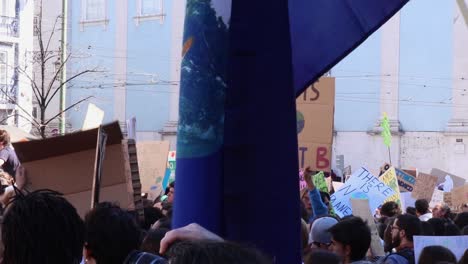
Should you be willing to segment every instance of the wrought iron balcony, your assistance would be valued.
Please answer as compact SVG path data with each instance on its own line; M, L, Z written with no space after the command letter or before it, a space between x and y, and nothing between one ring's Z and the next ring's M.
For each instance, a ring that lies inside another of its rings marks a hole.
M12 37L18 37L19 35L19 21L18 19L14 17L0 16L0 35Z

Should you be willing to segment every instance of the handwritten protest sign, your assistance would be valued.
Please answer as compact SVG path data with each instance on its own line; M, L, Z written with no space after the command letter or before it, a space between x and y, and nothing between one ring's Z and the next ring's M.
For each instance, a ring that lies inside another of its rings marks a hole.
M417 179L416 178L416 183L412 193L412 197L416 199L426 199L427 201L431 201L434 190L437 184L437 178L438 177L423 173L419 173Z
M350 199L352 207L353 213L356 216L358 216L365 220L369 226L371 231L371 243L370 248L373 256L384 256L385 254L383 247L380 241L380 237L379 237L377 228L373 217L370 210L369 204L369 200L366 198L354 198L354 197Z
M450 177L453 183L453 187L459 187L464 185L466 181L464 178L460 177L455 175L436 168L433 168L430 174L434 176L437 176L438 179L437 184L441 184L445 182L448 176L449 177Z
M332 184L334 192L335 191L339 190L344 184L345 183L333 181Z
M395 191L395 194L394 194L385 200L385 202L392 201L397 203L400 207L401 209L401 199L400 194L399 187L395 170L393 167L390 167L384 174L379 177L380 180L391 188Z
M447 193L444 193L444 203L451 207L452 205L452 195L451 191L450 193L445 192Z
M313 180L314 184L319 191L328 193L328 187L327 182L326 182L324 173L321 171L313 176Z
M341 217L352 214L352 210L350 202L351 195L357 193L362 193L369 197L370 209L374 211L389 197L395 193L391 188L386 185L364 168L361 168L355 172L343 186L331 196L331 202L337 215Z
M416 182L416 178L408 173L404 171L399 169L395 169L396 175L397 175L398 183L400 187L400 191L405 191L412 192L414 188L414 186Z
M467 248L468 242L468 236L413 236L414 242L415 259L419 264L419 257L422 251L425 247L430 246L437 245L445 247L451 250L457 258L457 260L460 260L464 253Z
M463 185L465 186L458 187L453 189L451 193L452 193L452 205L456 207L468 202L468 184Z
M440 204L444 202L444 192L440 190L434 190L434 192L431 200L429 206L432 208L438 204Z

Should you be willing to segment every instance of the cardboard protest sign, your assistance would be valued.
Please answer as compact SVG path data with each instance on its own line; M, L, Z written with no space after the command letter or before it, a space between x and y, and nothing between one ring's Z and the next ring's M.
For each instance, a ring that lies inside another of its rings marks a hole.
M444 203L451 207L452 207L452 194L450 191L449 193L445 192L444 195Z
M148 193L148 199L153 200L164 191L162 187L162 184L165 173L170 143L167 141L146 141L137 143L137 153L140 175L140 179L142 186L142 192Z
M434 192L431 200L429 204L429 205L432 209L434 207L438 204L440 204L444 202L444 192L440 190L434 190Z
M411 192L413 191L415 183L416 183L416 177L411 175L405 171L399 169L395 169L395 170L397 177L398 183L400 187L400 192L405 192L403 191Z
M330 77L324 77L305 90L303 94L296 99L296 109L298 141L299 145L298 151L300 168L305 168L310 166L312 170L330 172L331 160L331 148L333 136L334 111L335 97L335 79Z
M453 187L459 187L464 185L466 181L464 178L457 176L436 168L433 168L430 174L434 176L437 176L438 180L437 183L438 185L443 183L447 181L447 176L451 178L450 179L453 183Z
M333 181L332 184L333 188L335 192L341 188L344 184L345 183Z
M352 210L350 202L350 199L353 194L363 194L369 197L370 209L374 211L389 197L395 193L392 189L377 178L364 168L361 168L352 174L351 176L343 186L331 196L331 202L337 215L341 217L352 214Z
M466 184L464 185L453 189L451 193L453 194L451 196L452 200L452 205L455 207L459 206L465 203L468 203L468 184Z
M434 190L437 184L437 178L436 176L428 175L430 174L419 173L417 179L416 178L416 183L412 193L412 197L416 199L426 199L427 201L431 201Z
M328 189L328 185L325 179L325 176L323 172L322 171L314 175L313 176L313 182L315 186L319 191L329 193Z
M445 247L451 250L457 258L457 260L460 260L464 253L467 248L468 242L468 236L463 236L413 236L414 244L415 259L417 262L415 263L425 264L419 262L419 257L423 249L428 246L432 246L436 245Z
M71 202L82 217L90 209L94 166L96 154L96 145L98 128L46 139L13 144L17 154L28 174L28 190L51 189L63 193L65 198ZM108 136L100 187L100 201L118 202L122 208L127 209L134 208L135 202L133 195L132 179L126 172L124 165L127 160L123 153L122 135L118 121L108 125L103 126Z
M386 199L385 202L392 201L397 203L400 207L401 209L401 201L399 187L395 170L393 167L391 167L379 177L380 180L394 190L395 192L392 196Z
M362 218L368 224L371 231L371 243L370 248L373 256L384 256L385 254L384 249L382 245L374 219L370 210L369 204L369 200L366 198L362 199L356 198L352 198L350 199L352 207L353 214Z

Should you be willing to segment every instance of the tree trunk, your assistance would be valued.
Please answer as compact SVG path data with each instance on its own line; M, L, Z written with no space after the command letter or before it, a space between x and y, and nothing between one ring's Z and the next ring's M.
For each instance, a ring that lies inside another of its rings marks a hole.
M46 110L45 107L41 106L40 109L40 134L43 140L44 139L46 138L45 131L45 114Z

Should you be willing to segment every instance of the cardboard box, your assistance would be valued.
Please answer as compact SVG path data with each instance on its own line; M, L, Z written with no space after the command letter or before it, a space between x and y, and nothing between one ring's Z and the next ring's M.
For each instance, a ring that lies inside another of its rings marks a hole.
M22 164L26 169L28 177L28 190L51 189L62 193L76 208L80 215L84 216L91 206L91 193L93 182L94 165L96 152L97 133L98 128L57 137L27 142L15 143L14 148ZM131 175L127 175L124 164L129 159L124 157L122 146L122 135L118 122L103 126L108 136L102 175L100 201L116 202L123 208L134 208L133 189Z

